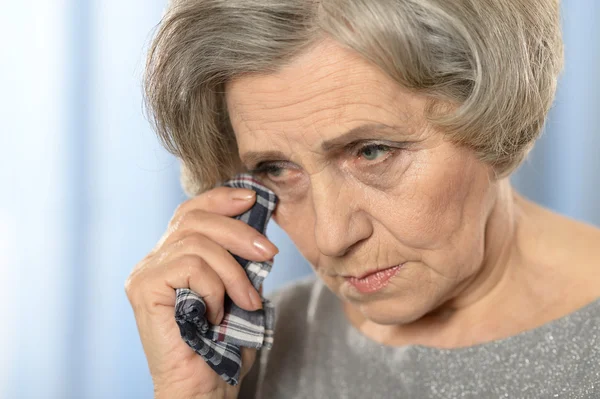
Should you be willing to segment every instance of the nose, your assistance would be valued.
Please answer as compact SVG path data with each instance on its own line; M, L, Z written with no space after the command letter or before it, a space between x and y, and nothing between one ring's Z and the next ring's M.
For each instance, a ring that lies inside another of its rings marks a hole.
M323 173L317 177L313 176L311 183L312 198L315 217L315 238L317 247L323 255L334 257L343 256L353 248L372 234L372 226L366 214L361 208L360 200L361 195L355 191L356 189L345 183L343 177L327 176Z

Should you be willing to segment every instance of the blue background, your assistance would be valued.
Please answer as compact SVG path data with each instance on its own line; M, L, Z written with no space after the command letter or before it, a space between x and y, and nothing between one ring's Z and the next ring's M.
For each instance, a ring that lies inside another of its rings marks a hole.
M162 149L144 117L141 98L141 77L145 52L153 29L161 17L166 2L146 0L33 0L25 2L2 0L0 7L0 190L0 398L152 398L152 385L123 284L133 266L149 251L162 233L177 204L186 199L179 186L177 162ZM568 216L600 225L600 93L600 2L593 0L571 0L563 2L564 35L567 58L555 105L550 114L545 134L527 162L514 179L516 186L527 196ZM267 292L287 281L311 273L308 267L282 232L272 223L268 234L282 250L264 288Z

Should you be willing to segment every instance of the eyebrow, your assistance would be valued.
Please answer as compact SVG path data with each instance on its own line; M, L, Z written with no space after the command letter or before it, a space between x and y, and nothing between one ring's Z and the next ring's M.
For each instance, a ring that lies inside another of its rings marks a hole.
M321 142L321 151L328 152L332 152L340 149L355 141L362 139L387 139L392 134L402 131L398 127L394 127L379 123L369 123L355 127L335 138ZM259 164L264 161L285 159L286 155L280 151L262 151L256 152L252 151L242 154L241 159L245 165L249 165L249 169L253 169Z

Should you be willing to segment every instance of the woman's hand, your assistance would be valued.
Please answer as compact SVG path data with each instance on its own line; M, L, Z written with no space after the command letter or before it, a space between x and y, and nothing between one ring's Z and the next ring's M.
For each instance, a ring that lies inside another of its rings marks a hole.
M190 288L203 298L207 306L207 319L214 324L219 324L223 316L224 293L228 294L237 305L246 310L256 310L262 306L259 294L251 284L244 270L228 251L249 260L264 261L272 258L277 252L277 248L256 230L241 221L231 218L248 210L257 201L253 190L219 187L187 201L179 206L169 224L168 229L151 252L136 265L125 284L125 289L134 312L139 332L153 380L156 398L182 399L199 398L236 398L239 391L239 385L234 387L227 384L183 340L174 316L175 288ZM256 357L256 350L243 348L240 382L250 369Z

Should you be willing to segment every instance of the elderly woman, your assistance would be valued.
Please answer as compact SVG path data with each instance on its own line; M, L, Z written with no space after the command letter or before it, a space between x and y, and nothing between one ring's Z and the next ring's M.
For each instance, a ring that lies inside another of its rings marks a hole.
M147 98L161 141L183 162L182 184L191 198L180 206L157 246L136 266L126 284L158 398L499 398L600 398L600 230L556 214L523 198L511 188L509 177L526 156L540 134L553 99L563 57L557 0L179 0L170 5L150 51L146 82ZM261 232L234 218L255 204L255 191L220 185L240 172L247 172L278 197L273 217L312 266L317 277L292 284L270 296L277 313L272 350L242 348L241 383L228 384L183 339L174 317L175 289L189 288L204 299L209 323L220 325L227 297L243 310L260 312L262 299L233 255L255 262L268 262L278 250Z

